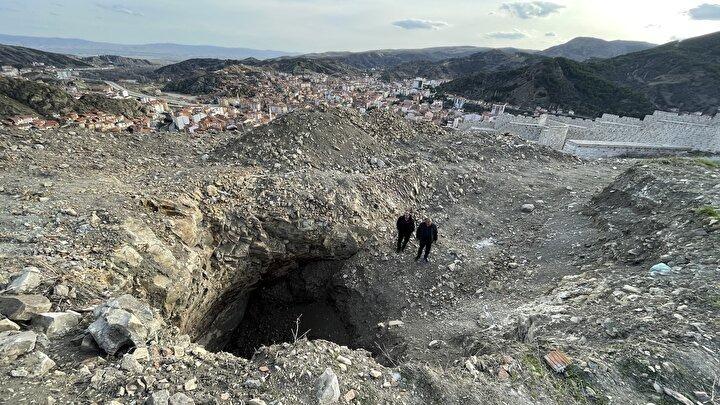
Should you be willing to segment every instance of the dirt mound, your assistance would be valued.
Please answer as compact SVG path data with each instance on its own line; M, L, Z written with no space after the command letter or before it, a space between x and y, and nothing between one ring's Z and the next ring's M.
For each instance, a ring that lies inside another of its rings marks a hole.
M218 161L257 165L278 170L294 170L312 168L367 172L372 169L390 168L410 163L416 159L412 152L412 144L435 137L444 137L444 131L437 127L426 125L413 125L399 117L383 113L376 113L366 117L352 110L339 109L308 110L295 111L281 117L269 124L255 129L215 150L212 155Z
M720 233L713 232L720 228L720 188L718 180L720 170L701 159L658 159L660 160L639 163L624 173L593 199L588 211L606 235L603 247L611 258L635 264L665 262L671 265L693 265L701 261L707 264L720 263L720 257L708 257L707 253L720 250Z

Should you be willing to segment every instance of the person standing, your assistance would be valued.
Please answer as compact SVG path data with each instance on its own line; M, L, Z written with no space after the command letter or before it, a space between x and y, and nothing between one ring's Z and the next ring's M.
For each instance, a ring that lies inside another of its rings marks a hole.
M438 237L437 228L430 218L425 218L423 222L417 227L416 237L419 242L419 249L415 261L419 260L424 250L424 261L429 262L428 256L429 256L432 244L437 241Z
M404 215L400 216L397 221L398 238L397 241L397 252L399 253L405 250L407 244L412 234L415 229L415 223L413 218L409 211L405 211Z

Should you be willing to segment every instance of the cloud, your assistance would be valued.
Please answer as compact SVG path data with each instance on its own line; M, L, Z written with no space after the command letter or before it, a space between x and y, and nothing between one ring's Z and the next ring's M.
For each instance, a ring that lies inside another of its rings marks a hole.
M406 19L393 22L392 25L408 30L414 30L418 29L427 30L438 30L449 26L448 22L440 21L434 21L418 19Z
M545 37L556 37L558 36L557 33L553 32L546 32L545 35Z
M546 17L558 12L566 6L564 6L556 3L544 1L532 1L530 2L526 2L504 3L500 8L500 10L513 16L523 19L529 19L541 17Z
M712 4L706 3L698 6L689 10L688 10L687 14L691 19L696 20L720 20L720 4Z
M144 14L140 12L130 9L122 5L118 4L113 5L99 4L98 2L97 6L104 9L115 12L125 14L132 16L143 16Z
M513 31L507 32L490 32L483 35L487 38L493 39L512 40L517 40L527 38L529 38L529 35L519 30L515 29Z

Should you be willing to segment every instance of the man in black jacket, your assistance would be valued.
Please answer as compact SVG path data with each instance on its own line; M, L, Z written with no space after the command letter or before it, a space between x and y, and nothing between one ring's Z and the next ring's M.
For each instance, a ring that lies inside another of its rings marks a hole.
M419 242L419 249L415 261L419 260L422 254L423 250L425 250L424 257L424 262L429 262L428 257L430 253L432 243L436 242L438 238L437 228L430 218L426 218L418 227L416 233L416 237Z
M397 252L399 253L405 250L407 244L412 234L415 229L415 224L414 220L409 211L406 211L403 215L398 218L397 223L398 236L397 245Z

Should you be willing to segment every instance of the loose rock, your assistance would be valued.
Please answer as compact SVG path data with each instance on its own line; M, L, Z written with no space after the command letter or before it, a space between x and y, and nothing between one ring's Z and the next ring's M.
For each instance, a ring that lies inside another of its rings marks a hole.
M316 386L316 397L321 405L336 403L340 396L340 391L338 379L335 373L328 367L318 379Z
M31 319L33 315L51 310L51 303L47 298L41 295L7 295L3 296L0 296L0 312L8 318L17 321L27 321Z

